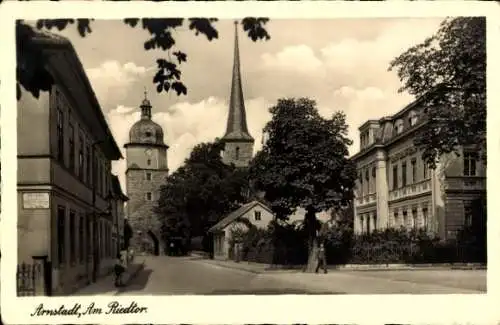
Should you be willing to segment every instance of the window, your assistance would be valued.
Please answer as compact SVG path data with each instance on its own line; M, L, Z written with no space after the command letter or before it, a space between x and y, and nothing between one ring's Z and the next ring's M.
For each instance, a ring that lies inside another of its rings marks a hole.
M58 206L57 215L57 250L59 266L60 265L65 263L65 208L61 206Z
M361 184L363 184L363 175L361 171L359 174L360 185Z
M424 161L423 168L423 176L424 180L427 179L428 179L429 175L427 162L426 164Z
M358 218L360 218L360 225L361 229L360 230L362 234L364 231L364 219L362 215Z
M399 166L395 165L393 167L393 190L397 189L398 187L398 167Z
M377 228L377 217L376 212L373 216L373 229L376 230Z
M75 232L76 224L75 226L76 220L75 212L74 211L70 211L69 216L70 220L69 221L69 225L70 255L70 262L73 263L76 261L76 243Z
M147 159L147 165L150 166L151 164L151 159Z
M63 125L64 121L63 118L64 118L62 110L59 106L57 109L57 158L60 162L64 164L64 132Z
M91 245L92 241L95 242L95 233L94 236L94 240L91 240L91 222L90 218L87 218L86 221L86 227L85 231L86 241L86 252L87 256L89 256L91 252Z
M367 215L366 220L366 231L369 235L371 233L371 229L370 225L371 227L370 223L371 219L369 215Z
M403 213L403 219L404 227L408 227L408 215L406 210L404 210Z
M365 177L366 183L367 193L370 193L370 186L369 175L369 171L368 168L365 172Z
M476 164L478 157L477 153L471 152L464 152L463 165L464 168L463 171L464 176L476 176Z
M84 234L85 226L84 217L82 216L80 216L79 221L78 233L79 241L78 239L79 255L79 261L82 262L84 261L85 253L84 239L85 235Z
M74 128L72 124L70 122L69 127L69 167L72 173L73 172L74 174L75 170L75 145L74 132Z
M84 148L83 137L80 133L79 140L79 152L78 173L79 179L83 181L84 173Z
M256 221L260 221L261 219L261 211L254 211L254 217Z
M146 131L145 134L146 137L151 137L152 136L152 132Z
M152 177L152 176L151 172L146 172L146 179L147 181L151 181Z
M151 192L147 192L146 195L146 200L151 201L152 199L152 193Z
M411 182L414 183L417 181L417 175L416 164L416 160L415 158L411 160L412 179Z
M399 222L398 217L398 212L396 211L394 211L394 216L393 214L394 220L394 226L397 227L398 227L398 220Z
M423 224L424 229L427 229L428 225L428 210L427 208L423 208L422 210Z
M403 120L397 120L395 124L395 128L396 134L399 134L403 132Z
M376 169L374 166L372 169L372 178L374 178L375 180L376 176Z
M87 150L86 155L87 156L86 161L87 161L86 168L86 176L87 184L90 185L91 183L91 159L90 154L91 156L91 151L90 146L87 146Z
M236 147L235 152L235 159L238 160L240 159L240 148L238 147Z
M464 203L464 226L466 227L470 227L472 226L473 216L473 212L472 207L470 203L466 203L465 205Z
M415 230L418 226L418 219L417 208L413 208L412 211L412 226Z
M414 126L417 123L418 119L417 112L416 114L413 110L412 112L410 112L408 120L409 120L409 124L410 126Z
M401 186L404 187L407 185L407 166L406 162L403 162L402 165L402 182Z

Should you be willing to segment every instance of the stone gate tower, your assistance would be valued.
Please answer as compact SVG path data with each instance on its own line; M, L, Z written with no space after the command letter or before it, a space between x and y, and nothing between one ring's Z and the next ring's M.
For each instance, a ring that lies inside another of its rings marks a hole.
M229 108L227 124L225 135L220 139L226 145L223 154L223 162L227 164L233 164L237 167L247 167L253 155L254 139L249 133L246 118L246 112L244 102L241 79L240 66L239 50L237 28L237 22L235 22L235 38L234 57Z
M145 97L141 105L141 118L131 128L129 134L129 143L125 144L127 165L126 174L126 186L129 199L127 203L127 216L134 233L131 244L136 251L146 251L158 255L165 249L161 239L160 226L153 211L160 194L160 189L168 175L167 154L168 147L164 142L164 134L160 125L152 121L151 104L145 91Z

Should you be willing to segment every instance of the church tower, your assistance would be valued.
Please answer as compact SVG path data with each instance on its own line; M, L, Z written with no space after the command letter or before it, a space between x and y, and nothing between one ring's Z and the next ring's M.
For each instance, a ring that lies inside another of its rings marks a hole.
M145 97L140 106L141 110L141 118L131 128L129 134L129 143L125 144L127 169L126 170L126 186L129 199L127 203L127 219L133 230L133 237L130 244L137 251L146 250L156 255L165 249L161 242L160 225L153 211L160 194L160 189L168 175L167 156L168 147L164 142L164 134L161 126L153 121L151 111L152 106L145 91Z
M231 90L227 125L225 134L220 140L226 145L223 154L223 162L227 164L233 164L237 167L247 167L253 155L254 139L248 132L241 79L237 26L237 22L235 22L235 37L234 58L232 75Z

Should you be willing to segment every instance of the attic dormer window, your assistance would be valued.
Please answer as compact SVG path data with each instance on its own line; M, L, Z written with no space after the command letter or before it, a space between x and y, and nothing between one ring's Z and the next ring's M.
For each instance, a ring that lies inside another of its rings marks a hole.
M146 137L151 137L152 136L152 132L148 131L146 131L145 134Z
M403 129L403 120L397 120L395 124L395 128L396 134L398 134L402 133Z
M414 126L417 122L418 121L418 117L416 113L413 111L411 111L409 115L408 121L409 119L409 124L410 126Z

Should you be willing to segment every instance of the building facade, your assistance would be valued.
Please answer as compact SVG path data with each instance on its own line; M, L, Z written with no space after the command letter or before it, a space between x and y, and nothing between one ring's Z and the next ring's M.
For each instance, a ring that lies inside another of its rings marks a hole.
M112 206L111 208L113 220L112 245L113 249L112 250L113 256L118 256L118 253L123 249L124 245L124 235L125 213L125 202L127 202L128 198L123 192L118 178L116 175L112 175L111 183L112 187Z
M52 291L56 294L68 294L110 272L113 264L111 232L113 228L109 197L111 189L111 161L122 159L120 151L105 120L103 113L73 46L67 39L50 33L35 31L31 46L39 47L43 54L47 70L55 81L49 91L41 92L38 99L25 90L17 106L18 158L18 262L31 262L33 257L42 256L48 259L52 266Z
M223 162L228 165L233 164L237 167L247 167L253 157L254 139L250 134L248 130L246 118L246 111L244 101L241 79L239 51L237 28L237 23L235 23L235 42L231 88L229 108L226 131L224 135L221 139L225 146L222 158Z
M164 142L164 135L162 127L153 121L151 113L152 106L146 95L141 105L141 118L131 128L129 134L129 143L125 144L127 165L126 176L126 187L129 200L127 204L127 215L128 221L134 232L130 244L136 251L148 252L157 255L164 251L165 247L161 237L160 224L154 212L154 208L160 195L160 188L165 182L168 175L167 154L168 147Z
M472 214L471 207L474 200L485 194L486 188L486 171L477 150L461 147L459 154L452 153L441 156L435 169L430 169L422 158L422 152L414 146L414 140L418 131L426 122L424 113L419 104L423 98L412 103L393 116L381 118L380 120L369 120L359 127L360 137L360 151L352 157L357 166L358 174L354 206L354 233L369 233L376 229L382 230L388 228L424 229L444 240L454 238L458 230L471 223Z

